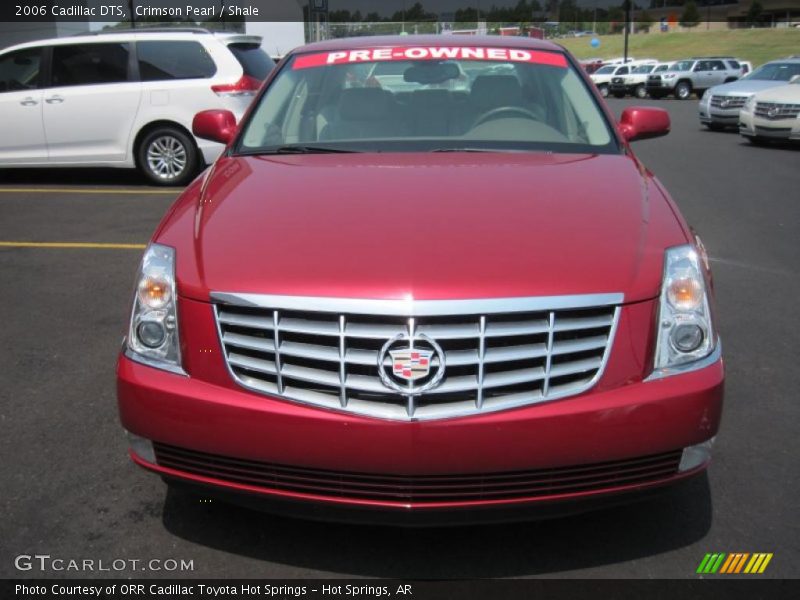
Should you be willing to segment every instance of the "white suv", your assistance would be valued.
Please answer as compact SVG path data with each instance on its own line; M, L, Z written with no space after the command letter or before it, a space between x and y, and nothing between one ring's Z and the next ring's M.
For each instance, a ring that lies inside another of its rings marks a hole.
M191 134L193 116L200 111L213 108L228 109L241 118L257 89L275 64L261 48L261 37L232 34L212 34L205 30L176 30L172 29L86 35L21 44L0 51L0 167L55 167L78 166L136 167L155 184L186 184L200 167L213 161L223 148L220 144L198 140Z
M590 75L590 78L597 87L603 97L607 97L610 92L611 84L613 79L629 75L639 66L647 64L655 64L656 60L636 60L638 61L629 60L628 64L611 64L605 65Z

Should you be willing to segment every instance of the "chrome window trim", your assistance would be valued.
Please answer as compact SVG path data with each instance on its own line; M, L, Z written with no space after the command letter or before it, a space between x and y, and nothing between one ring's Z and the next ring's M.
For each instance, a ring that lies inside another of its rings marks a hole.
M686 363L672 367L667 367L659 369L655 369L648 377L643 380L645 382L655 381L676 375L686 374L695 371L711 366L720 360L722 355L721 344L720 338L718 336L714 348L710 354L703 358L692 362Z
M335 297L296 296L210 292L211 302L237 306L283 310L310 311L337 313L370 314L380 316L418 317L442 316L467 314L529 312L555 310L603 307L624 304L624 294L618 293L554 296L440 300L342 298Z
M219 316L219 308L224 304L278 310L298 310L339 313L372 314L381 316L440 316L464 314L551 311L550 322L552 327L552 311L576 308L592 308L614 306L613 316L601 362L593 378L578 389L510 402L497 406L486 406L480 397L476 406L459 410L449 410L444 414L421 414L415 411L410 416L406 410L401 412L393 405L387 404L384 410L373 406L368 410L361 410L357 407L346 403L342 397L332 398L330 404L316 403L263 389L258 386L249 384L238 376L225 355L224 360L226 369L236 385L265 396L317 409L377 419L406 422L447 419L482 415L541 404L586 393L602 378L610 357L620 318L624 294L618 293L571 296L496 298L498 299L417 301L411 300L381 300L236 294L212 292L214 319L219 342L224 353L225 344ZM340 315L339 328L343 326Z

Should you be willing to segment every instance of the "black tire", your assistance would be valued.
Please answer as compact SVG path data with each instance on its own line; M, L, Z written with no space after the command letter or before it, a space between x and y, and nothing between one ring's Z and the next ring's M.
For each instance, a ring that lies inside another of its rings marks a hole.
M199 153L193 139L176 127L165 126L155 128L142 137L137 150L137 165L141 173L153 184L166 186L179 186L187 184L198 172L199 162Z
M645 85L641 84L634 89L633 95L639 99L643 99L647 97L648 93Z
M690 83L686 81L680 81L676 86L674 92L675 97L681 100L685 100L689 99L692 93L692 87Z
M602 97L606 98L609 94L608 86L605 84L601 84L598 88L600 93Z

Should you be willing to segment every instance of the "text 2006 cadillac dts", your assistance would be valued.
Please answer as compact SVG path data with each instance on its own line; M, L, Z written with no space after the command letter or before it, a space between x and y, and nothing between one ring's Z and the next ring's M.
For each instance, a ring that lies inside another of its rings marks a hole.
M592 500L626 499L704 471L720 420L724 374L713 314L712 283L705 251L660 183L637 161L627 142L668 133L669 115L655 108L627 108L617 124L573 58L553 44L527 40L417 36L336 41L307 46L290 54L275 71L239 126L226 111L207 111L194 118L195 134L228 144L221 158L182 194L156 231L141 264L128 333L117 369L121 422L130 435L132 460L171 482L317 518L356 518L405 523L524 518L555 508L593 506Z

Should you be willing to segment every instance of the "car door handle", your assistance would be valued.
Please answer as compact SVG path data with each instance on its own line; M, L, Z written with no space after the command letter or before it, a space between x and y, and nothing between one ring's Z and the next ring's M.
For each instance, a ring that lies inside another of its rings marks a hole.
M60 96L56 95L46 99L44 100L49 104L55 104L64 102L64 98Z
M38 105L38 102L31 97L27 97L19 103L24 106L31 106Z

